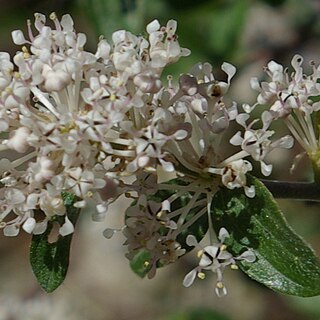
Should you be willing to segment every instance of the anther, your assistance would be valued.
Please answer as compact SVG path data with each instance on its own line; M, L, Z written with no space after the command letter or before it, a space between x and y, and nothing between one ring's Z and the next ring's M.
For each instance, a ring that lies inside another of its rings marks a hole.
M197 257L200 258L201 258L204 252L202 251L204 250L199 250L197 253Z
M223 251L227 249L227 246L223 244L220 246L220 251Z
M55 12L52 12L49 16L50 19L52 20L56 20L57 18L57 16Z

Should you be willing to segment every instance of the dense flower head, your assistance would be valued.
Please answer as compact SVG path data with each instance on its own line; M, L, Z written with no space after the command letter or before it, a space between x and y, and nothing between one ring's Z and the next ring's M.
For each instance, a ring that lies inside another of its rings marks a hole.
M67 191L75 194L78 200L75 206L84 207L89 202L95 203L99 214L105 213L107 206L105 197L99 193L106 185L108 179L114 179L117 174L127 169L135 171L134 166L135 160L140 168L150 157L157 158L165 164L164 153L161 148L170 137L160 133L155 125L146 126L146 121L141 121L144 113L153 111L150 96L160 91L162 84L160 78L163 67L189 52L185 49L180 48L175 32L175 21L169 21L167 26L162 28L156 20L148 28L149 40L134 35L126 31L118 31L113 34L113 45L109 44L105 39L100 39L97 50L95 54L85 51L86 36L82 33L75 33L73 19L68 15L64 15L60 21L54 13L50 14L51 27L46 24L46 15L35 13L34 30L28 20L28 37L20 30L12 31L13 42L22 47L13 58L13 64L8 53L3 52L0 56L0 86L1 92L0 103L2 140L1 151L12 150L17 153L17 159L6 165L10 161L2 160L2 177L1 224L6 235L17 235L22 224L27 232L34 233L44 232L46 222L55 215L63 215L65 211L61 197L61 191ZM46 214L45 220L39 220L34 214L39 207ZM9 220L9 215L12 211L16 216L13 220ZM172 139L176 138L175 134L178 130L173 128ZM127 134L131 135L131 139L121 138ZM147 141L154 136L155 142ZM142 122L137 127L135 120ZM146 141L145 148L141 141Z
M175 86L173 77L163 78L162 73L166 66L190 54L189 50L181 47L178 40L176 21L171 20L163 27L156 19L147 25L147 38L122 30L113 33L112 42L100 37L95 54L84 50L86 34L76 32L71 15L65 15L60 19L53 13L48 24L46 16L36 12L34 26L28 20L26 36L20 29L12 32L13 42L21 48L12 58L5 52L0 53L0 108L1 152L12 152L12 160L0 159L0 225L5 235L16 236L21 228L31 234L40 234L46 231L48 223L57 217L64 221L59 230L61 237L74 232L74 226L67 216L62 193L66 192L75 195L77 200L73 205L77 208L96 207L91 217L97 221L103 220L110 204L122 195L134 200L124 215L125 225L118 229L107 228L103 234L109 239L117 232L123 232L128 250L127 256L131 261L139 250L149 251L148 276L153 277L158 266L174 262L186 251L180 239L192 224L205 217L208 223L214 194L223 186L230 189L243 188L247 197L255 197L255 188L247 184L246 174L251 172L255 161L261 163L261 173L266 176L271 175L272 165L265 162L269 153L276 148L290 148L294 142L289 135L273 141L274 131L269 129L272 121L287 114L288 108L295 108L307 113L307 96L317 95L318 86L312 78L303 78L299 58L293 63L296 73L291 83L283 68L274 62L267 66L273 82L259 86L257 80L252 80L252 85L260 90L259 102L273 101L274 105L262 115L262 119L249 120L250 106L244 106L245 112L240 112L236 102L226 102L226 96L237 68L226 62L220 67L225 74L223 81L216 78L211 63L197 63L188 73L180 74ZM220 296L226 293L221 281L222 271L227 264L235 265L236 260L243 259L253 262L252 256L235 257L220 247L228 232L223 229L219 245L211 244L203 249L204 254L198 267L189 274L184 282L187 287L203 270L212 270L218 274L217 292ZM230 138L228 129L240 125L241 130ZM187 242L196 242L192 235ZM312 108L318 111L318 105L314 104ZM210 233L214 229L209 221ZM210 257L210 263L203 262ZM220 254L212 254L219 249Z

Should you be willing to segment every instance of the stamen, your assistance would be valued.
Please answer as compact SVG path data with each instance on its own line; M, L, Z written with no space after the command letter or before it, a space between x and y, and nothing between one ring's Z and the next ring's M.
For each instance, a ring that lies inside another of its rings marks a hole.
M205 273L201 272L200 271L197 275L198 278L202 280L204 280L206 276Z
M223 251L227 249L227 246L224 244L223 243L220 247L220 250Z
M197 252L197 256L199 259L203 256L204 252L203 250L200 250Z

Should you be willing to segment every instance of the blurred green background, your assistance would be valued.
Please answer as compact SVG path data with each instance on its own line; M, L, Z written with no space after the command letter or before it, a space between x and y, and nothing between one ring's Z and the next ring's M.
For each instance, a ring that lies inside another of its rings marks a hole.
M226 284L229 290L228 297L220 299L214 295L214 278L209 278L186 289L182 287L183 276L196 265L195 257L192 253L173 266L160 270L156 278L150 281L138 279L130 270L124 256L123 239L119 237L109 240L103 239L102 232L109 225L120 226L125 202L121 202L114 206L106 223L92 223L89 217L83 216L75 235L69 274L64 284L53 294L46 294L41 291L32 275L28 260L28 249L30 237L22 234L16 238L6 238L0 235L0 320L72 319L109 320L262 320L320 320L320 297L310 298L296 298L279 295L253 282L238 271L226 272ZM100 34L110 39L112 32L119 29L126 29L136 34L144 34L145 25L157 17L163 25L169 19L177 19L179 40L182 46L191 49L193 55L183 59L166 72L175 75L189 70L194 63L207 61L213 64L218 76L225 77L220 71L221 62L227 61L235 65L238 72L233 82L230 97L240 103L252 103L257 95L250 90L249 81L252 76L264 77L263 68L271 58L288 66L293 55L300 52L305 58L307 68L310 59L319 64L320 4L319 0L269 0L263 1L245 0L241 1L227 0L72 0L2 0L0 15L0 51L8 51L13 54L18 48L11 42L11 31L15 29L26 30L26 19L33 19L34 11L48 14L54 11L60 16L66 12L73 15L77 32L85 32L88 36L87 50L94 51ZM319 204L280 200L279 204L296 231L305 237L320 255L320 209ZM289 175L289 168L294 154L300 151L296 145L292 152L278 152L270 157L273 162L278 162L272 178L291 180L305 180L312 177L308 161L302 161L294 177Z

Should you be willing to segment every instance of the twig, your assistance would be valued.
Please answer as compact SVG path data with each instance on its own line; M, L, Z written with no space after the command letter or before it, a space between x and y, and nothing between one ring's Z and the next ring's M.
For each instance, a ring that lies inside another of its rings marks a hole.
M296 182L282 181L272 180L260 179L261 182L268 188L275 198L292 199L308 201L313 201L320 202L320 183Z

